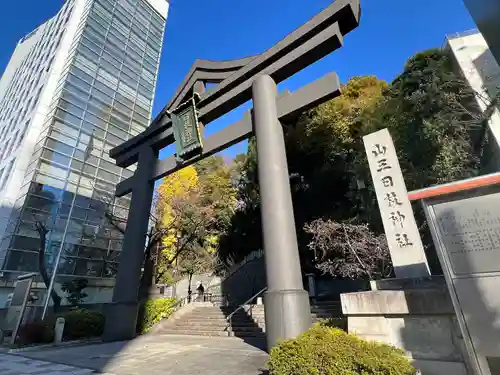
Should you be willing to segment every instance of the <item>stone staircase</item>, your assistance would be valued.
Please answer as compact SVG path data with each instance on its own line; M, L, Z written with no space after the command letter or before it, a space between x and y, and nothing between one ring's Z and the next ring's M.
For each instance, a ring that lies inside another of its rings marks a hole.
M235 307L215 306L211 304L203 303L191 303L184 312L161 322L154 328L153 332L160 334L192 335L211 336L233 336L243 338L265 339L265 328L264 305L247 305L243 308L239 310L233 315L229 324L227 318L235 309ZM323 319L333 319L338 320L342 319L340 302L332 301L324 301L311 304L311 311L313 323Z
M342 319L342 312L341 303L338 301L333 301L326 300L322 301L311 302L311 306L312 322L315 323L320 320L329 319Z
M250 310L248 313L242 309L238 311L232 316L231 325L229 325L226 317L235 309L221 306L212 306L198 305L195 303L191 310L178 317L173 317L165 321L161 322L159 327L154 331L157 333L166 334L189 335L216 336L229 336L246 337L265 338L263 331L257 320L252 319ZM262 311L262 322L263 320L263 309Z

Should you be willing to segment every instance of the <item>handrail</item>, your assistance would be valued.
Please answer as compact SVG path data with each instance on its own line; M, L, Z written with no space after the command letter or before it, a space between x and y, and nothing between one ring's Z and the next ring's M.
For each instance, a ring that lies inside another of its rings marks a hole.
M228 329L231 334L232 331L232 318L236 312L237 312L241 309L242 309L250 302L255 298L259 297L261 294L267 290L267 286L261 290L257 293L255 294L242 304L237 307L233 312L226 317L226 319L228 323ZM249 309L251 310L253 306Z
M180 299L174 304L173 304L171 308L172 308L173 312L176 312L179 308L183 307L185 302L189 299L190 296L185 296Z

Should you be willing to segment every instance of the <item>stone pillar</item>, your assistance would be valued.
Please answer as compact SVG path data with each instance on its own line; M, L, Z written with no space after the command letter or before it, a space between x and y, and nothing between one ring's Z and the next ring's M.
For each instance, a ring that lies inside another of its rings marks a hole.
M157 159L158 153L149 147L140 153L136 172L133 177L136 183L133 189L127 223L114 291L113 298L106 315L106 324L103 339L109 341L129 340L135 337L139 306L138 299L142 267L144 258L144 250L155 183L148 181Z
M253 101L253 123L257 144L258 174L259 178L264 249L268 290L264 296L266 331L268 351L275 345L279 339L285 339L294 338L309 328L311 324L311 317L308 293L303 288L298 248L289 179L283 131L277 115L276 99L277 95L277 86L270 76L258 76L255 80L252 87Z

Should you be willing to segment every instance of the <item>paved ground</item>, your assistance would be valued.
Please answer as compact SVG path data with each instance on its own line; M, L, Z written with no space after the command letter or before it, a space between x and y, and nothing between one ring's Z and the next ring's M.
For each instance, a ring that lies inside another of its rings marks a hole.
M5 375L22 375L26 374L33 375L86 375L95 374L95 371L91 369L85 369L43 361L30 359L14 355L0 354L0 374Z
M193 375L201 373L205 375L262 375L267 356L265 352L236 338L217 338L185 336L146 335L129 342L108 343L64 348L55 348L19 353L15 355L0 355L0 375L21 375L25 374L36 375L60 375L64 374L85 375L94 373L123 375Z

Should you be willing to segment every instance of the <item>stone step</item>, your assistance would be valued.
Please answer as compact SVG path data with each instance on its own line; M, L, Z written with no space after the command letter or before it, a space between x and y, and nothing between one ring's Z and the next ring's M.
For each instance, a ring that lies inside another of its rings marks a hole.
M167 328L176 330L181 329L186 329L190 330L194 332L199 331L216 331L231 332L229 331L236 332L253 332L262 333L262 329L258 327L254 326L245 326L247 327L239 326L235 326L231 327L225 326L212 326L208 325L202 326L177 325L173 325Z
M324 318L330 318L341 317L341 315L339 314L320 313L319 313L315 313L310 315L313 317Z
M182 316L177 319L180 320L184 320L207 321L223 321L227 322L228 320L226 317L222 316L214 316L192 315L185 315L187 316ZM234 316L229 319L233 322L249 322L253 320L252 317L246 316ZM263 319L265 317L255 317L258 319L262 318Z
M230 330L229 327L219 327L205 326L193 327L181 325L175 325L166 327L160 331L162 332L166 330L179 331L187 330L193 332L232 332L241 333L256 334L263 333L263 329L256 327L232 327Z
M334 308L330 309L320 308L311 308L311 311L314 312L320 311L331 312L340 312L343 310L339 308L340 309Z
M224 321L200 321L184 320L172 321L173 325L182 326L180 325L189 327L190 325L194 329L201 326L212 327L227 327L230 325ZM234 323L230 326L237 327L257 327L257 324L254 322L244 322Z
M191 320L195 320L204 321L208 320L221 321L227 321L227 316L220 314L205 314L201 312L197 313L194 312L183 316L178 319L183 320L187 319ZM231 321L235 322L260 321L264 321L265 317L265 313L259 314L255 313L251 315L240 314L236 314L231 317ZM311 313L311 317L324 318L331 318L340 317L343 315L338 312L316 311Z
M220 317L224 317L224 318L230 315L230 314L217 313L209 312L198 311L194 311L190 313L189 314L189 315L198 316L209 317L213 317L217 318ZM234 317L247 317L250 316L245 313L238 313L231 315Z
M176 329L172 329L168 328L170 329L165 329L158 333L163 334L182 335L201 336L226 337L232 336L241 337L261 338L265 339L265 334L262 332L253 332L247 331L231 332L227 331L207 330L196 330L196 331L184 328Z
M161 327L158 333L167 334L210 336L229 336L265 338L265 313L264 306L260 305L247 310L241 309L232 314L237 307L197 306L191 311L168 323ZM327 319L338 319L341 315L341 307L339 303L333 302L322 302L311 305L311 319L313 323ZM232 313L231 328L226 317Z
M211 331L191 330L187 328L183 327L182 328L176 329L171 328L165 329L163 329L158 333L163 334L182 335L199 336L203 336L224 337L228 337L230 336L230 332L220 331Z
M343 308L340 306L311 306L311 310L340 310Z

